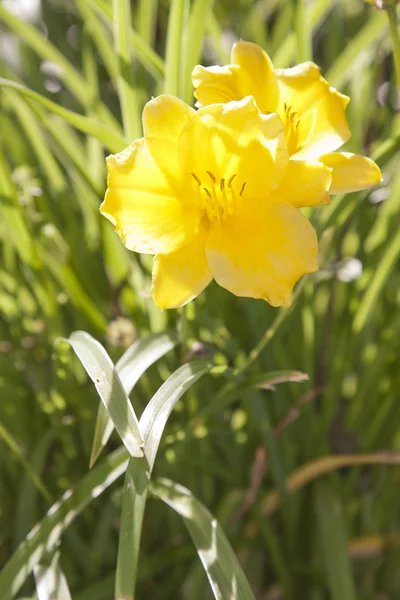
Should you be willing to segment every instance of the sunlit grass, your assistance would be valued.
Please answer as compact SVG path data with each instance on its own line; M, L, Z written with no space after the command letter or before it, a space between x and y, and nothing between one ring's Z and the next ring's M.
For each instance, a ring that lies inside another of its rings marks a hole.
M1 455L0 542L0 598L36 598L33 567L43 595L55 574L74 600L105 599L132 594L136 579L136 598L204 600L213 596L218 581L224 599L238 587L237 599L256 598L295 600L380 600L400 597L398 572L400 520L398 496L400 433L399 315L400 125L389 21L385 12L359 0L265 1L147 0L76 0L70 3L42 0L40 12L17 13L24 3L0 3L0 451ZM98 210L106 187L105 154L118 151L140 132L140 114L149 98L167 90L192 103L189 75L195 63L226 64L232 42L240 38L258 43L270 53L277 68L312 58L330 83L352 98L346 114L353 134L345 149L372 157L380 165L384 183L372 191L339 196L310 215L321 242L320 271L300 284L292 309L274 309L261 301L236 298L214 284L182 312L160 311L150 299L151 261L127 251ZM95 387L71 349L56 339L84 329L104 346L93 362L106 360L109 371L102 405ZM132 457L123 486L132 439L157 452L158 440L145 409L151 399L160 435L166 422L154 407L176 405L164 428L153 470ZM118 428L112 433L105 404ZM59 538L60 561L52 557ZM126 406L126 395L130 396L134 413Z

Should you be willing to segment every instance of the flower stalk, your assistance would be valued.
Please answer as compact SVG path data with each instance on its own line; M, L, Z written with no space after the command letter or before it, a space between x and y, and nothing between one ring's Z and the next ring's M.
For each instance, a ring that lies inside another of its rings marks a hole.
M396 86L397 96L400 97L400 43L399 26L397 13L397 9L395 3L388 3L385 7L388 16L391 35L392 40L393 56L395 70L396 80Z

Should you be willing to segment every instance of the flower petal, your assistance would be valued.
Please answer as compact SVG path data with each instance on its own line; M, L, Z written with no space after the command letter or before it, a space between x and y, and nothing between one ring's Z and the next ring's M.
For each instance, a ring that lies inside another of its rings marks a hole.
M200 294L213 278L207 262L205 251L205 243L208 232L208 221L203 221L197 235L191 243L177 251L169 254L157 254L154 259L153 266L153 275L152 294L154 302L162 309L177 308L184 305Z
M381 173L379 168L374 161L366 157L346 152L337 152L323 155L318 159L332 169L332 181L330 189L330 194L345 193L355 191L364 190L381 182Z
M280 103L292 108L292 112L296 112L300 121L299 132L300 136L299 145L304 145L302 149L293 156L300 160L308 159L313 160L318 159L319 155L335 150L350 138L351 134L345 116L345 109L349 101L348 97L343 95L332 87L328 83L321 75L318 66L311 62L306 62L289 69L277 69L276 74L280 92Z
M218 284L239 296L265 299L273 306L290 305L293 286L303 274L315 271L318 267L317 256L318 251L316 235L311 225L301 213L289 204L268 198L267 201L259 201L250 208L245 205L241 215L222 222L214 222L206 243L206 254L211 271Z
M215 66L205 68L199 65L195 67L192 73L192 80L195 90L195 96L199 102L195 105L199 107L220 102L225 103L233 100L238 101L247 96L253 96L260 110L265 113L273 112L277 110L279 95L278 87L272 63L267 54L257 45L249 42L239 41L232 47L231 60L232 64L221 67Z
M264 115L259 111L252 97L248 97L238 102L234 101L226 104L215 104L201 108L184 129L178 141L178 158L183 174L194 173L203 186L212 186L213 182L218 186L222 179L228 181L235 176L233 186L237 196L245 182L247 195L265 196L266 191L273 189L278 185L288 161L288 156L282 122L276 114Z
M231 54L231 60L234 65L239 65L240 69L238 76L239 78L239 88L243 97L249 95L254 97L258 106L262 112L276 112L279 98L278 84L272 62L266 52L259 46L253 43L242 41L234 43Z
M288 166L283 180L277 190L274 191L274 196L279 199L285 201L298 208L330 203L329 190L332 178L331 169L320 162L308 162L293 160L289 160Z
M192 74L192 82L195 90L194 94L197 100L196 105L198 107L206 106L210 104L219 103L225 103L234 100L240 100L244 97L239 86L239 67L233 65L223 66L214 66L206 68L200 65L194 67Z
M107 158L108 174L108 189L100 210L114 225L124 245L131 250L146 253L172 252L189 243L195 236L198 230L201 214L196 204L185 193L178 180L171 179L168 173L161 170L150 153L145 140L142 138L120 153ZM163 144L165 154L176 152L176 145L166 142L159 142Z
M194 109L176 97L168 95L161 95L147 102L144 108L143 113L143 129L145 137L155 138L176 143L180 134L187 123L195 113Z

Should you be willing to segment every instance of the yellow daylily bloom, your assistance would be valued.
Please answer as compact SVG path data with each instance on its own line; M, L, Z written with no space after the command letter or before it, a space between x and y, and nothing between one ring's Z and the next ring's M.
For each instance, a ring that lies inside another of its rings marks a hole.
M330 193L334 194L343 190L354 191L365 189L380 182L381 176L380 170L373 161L365 157L343 153L334 152L352 136L346 120L345 111L349 98L330 86L321 75L318 66L311 62L306 62L289 69L275 69L268 55L256 44L240 41L233 46L230 65L208 67L196 66L192 74L197 102L196 106L200 107L219 102L238 100L249 95L254 97L259 108L265 114L276 112L281 118L284 125L288 148L292 160L321 160L333 169L333 178Z
M144 138L135 141L121 153L108 157L108 187L101 211L116 227L123 243L131 250L154 254L152 295L157 305L162 308L175 308L183 305L198 295L213 278L223 287L240 296L266 299L273 306L290 305L293 286L302 275L317 270L317 238L312 226L297 208L326 203L331 182L331 167L316 161L290 161L283 123L277 114L262 114L252 97L223 104L214 104L195 111L177 98L165 95L149 101L143 112Z

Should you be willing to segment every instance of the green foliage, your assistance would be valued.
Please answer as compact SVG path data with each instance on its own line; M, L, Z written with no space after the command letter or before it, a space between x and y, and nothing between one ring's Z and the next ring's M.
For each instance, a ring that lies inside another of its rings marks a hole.
M31 23L10 12L8 3L0 4L0 478L0 597L109 599L115 595L158 600L261 597L271 600L378 599L399 597L400 513L398 499L400 432L399 314L400 123L387 15L358 0L205 1L197 0L42 0L42 10ZM127 250L98 210L106 185L105 154L119 150L140 134L140 112L149 98L167 90L192 103L190 73L195 64L226 63L231 43L237 37L261 44L281 68L312 58L333 85L352 98L347 113L353 136L346 149L376 158L385 180L377 190L334 197L330 206L315 208L309 215L320 237L320 271L302 282L292 309L277 310L260 301L237 298L214 284L182 311L160 311L150 300L151 262ZM68 338L78 357L58 337Z

